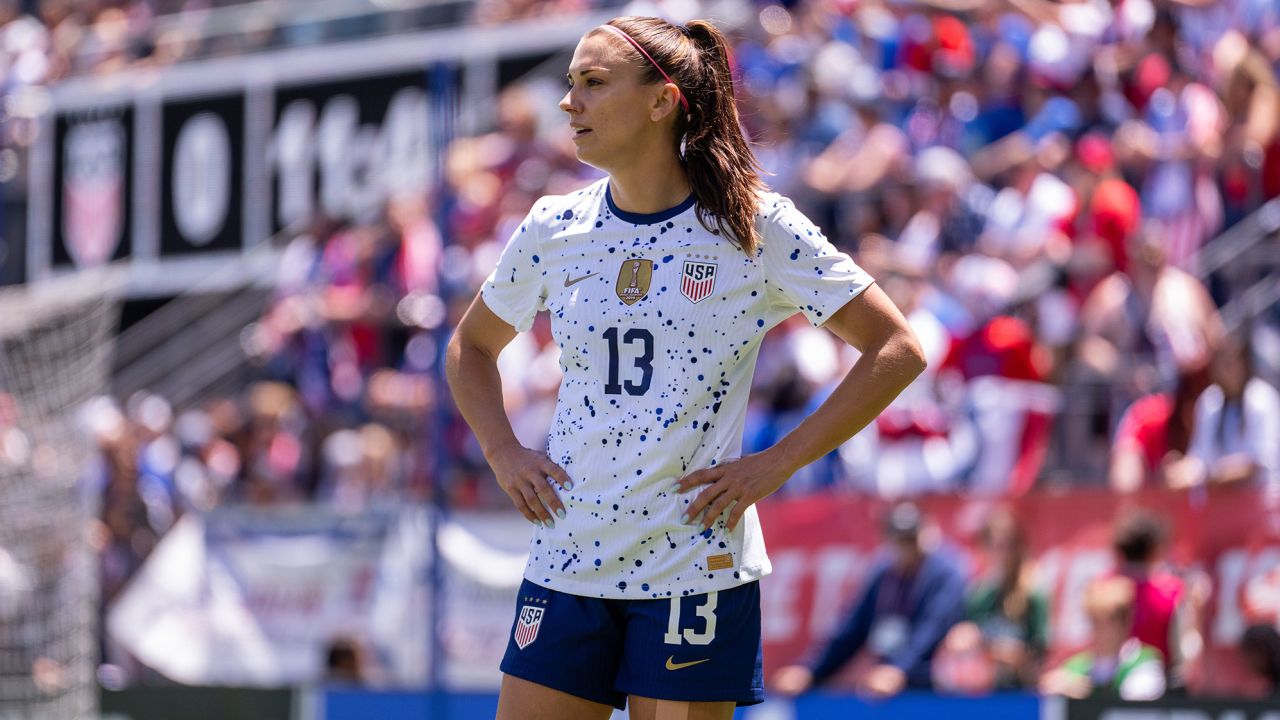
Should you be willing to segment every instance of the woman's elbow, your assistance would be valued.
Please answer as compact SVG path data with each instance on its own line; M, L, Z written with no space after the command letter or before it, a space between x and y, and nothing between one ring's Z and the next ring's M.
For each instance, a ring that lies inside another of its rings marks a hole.
M462 332L456 329L451 335L446 345L445 360L445 373L448 384L452 387L457 380L462 365L463 345Z
M909 369L912 379L923 373L928 368L928 360L918 339L913 332L907 330L900 334L904 365Z

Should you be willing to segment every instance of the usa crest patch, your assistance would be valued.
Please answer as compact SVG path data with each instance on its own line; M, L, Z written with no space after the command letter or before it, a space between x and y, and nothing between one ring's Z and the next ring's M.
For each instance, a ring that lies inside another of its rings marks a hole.
M535 641L540 627L540 623L545 611L545 608L523 605L519 614L514 634L515 643L522 650Z
M681 281L681 293L692 302L697 303L711 294L714 288L717 265L712 263L686 260L684 263Z

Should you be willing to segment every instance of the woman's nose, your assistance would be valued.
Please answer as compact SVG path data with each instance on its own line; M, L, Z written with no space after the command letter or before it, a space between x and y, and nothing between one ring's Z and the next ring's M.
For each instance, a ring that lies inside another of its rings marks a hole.
M559 107L562 111L569 112L575 107L572 101L572 90L570 89L564 95L559 103Z

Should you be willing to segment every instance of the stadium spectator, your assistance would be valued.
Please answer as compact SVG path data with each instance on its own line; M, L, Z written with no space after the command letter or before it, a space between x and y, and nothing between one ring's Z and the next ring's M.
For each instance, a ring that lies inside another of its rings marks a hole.
M1023 530L1011 510L998 510L988 520L980 535L981 548L987 553L988 571L971 588L967 597L967 619L949 633L937 663L939 667L935 676L940 686L968 693L1036 687L1048 645L1049 599L1035 585L1035 566L1029 557ZM975 670L974 663L990 665L990 671Z
M1162 658L1170 687L1182 687L1189 668L1199 656L1186 654L1203 645L1199 632L1199 609L1203 601L1200 596L1203 591L1198 582L1190 586L1163 566L1162 557L1167 541L1167 525L1151 512L1135 511L1122 518L1117 524L1112 544L1116 555L1115 577L1124 577L1132 583L1132 636L1143 643L1156 649Z
M911 179L915 184L918 209L903 228L897 240L900 259L910 267L920 270L933 266L940 254L963 255L974 250L987 218L986 210L991 201L990 191L976 183L968 162L956 151L946 147L934 146L921 151L915 161Z
M1171 388L1177 373L1203 371L1223 335L1221 319L1203 284L1192 276L1166 263L1162 237L1166 227L1157 223L1148 223L1131 237L1129 273L1114 273L1089 295L1082 310L1084 341L1081 346L1081 361L1094 372L1119 377L1118 393L1137 396L1156 388Z
M140 488L143 483L139 470L138 431L113 401L103 398L85 408L83 419L99 450L99 455L87 473L86 486L101 495L99 516L91 527L91 544L98 553L102 595L107 601L117 594L154 548L160 535Z
M1133 492L1145 487L1164 487L1170 480L1167 471L1183 458L1189 446L1199 385L1198 376L1179 373L1173 392L1156 392L1134 401L1120 418L1112 444L1108 474L1111 490L1121 493Z
M859 691L874 697L891 697L909 688L928 688L932 686L932 660L948 631L964 617L964 575L957 561L941 548L932 547L920 510L912 503L901 503L892 508L885 521L885 536L888 546L888 557L880 561L869 574L866 584L842 626L810 664L783 667L772 677L775 690L786 695L798 694L825 683L865 648L873 658L873 665L859 677Z
M336 509L352 513L373 508L391 508L402 502L406 495L402 463L404 459L398 445L398 440L387 427L377 423L368 423L357 430L344 429L336 431L326 438L323 449L325 466L323 470L317 499L327 502Z
M1063 259L1070 251L1068 234L1077 215L1080 202L1075 190L1061 178L1064 163L1071 152L1070 140L1063 132L1055 131L1038 140L1025 139L1021 154L1006 161L1012 166L1002 172L1003 186L987 201L986 224L978 245L981 251L1004 260L1021 271L1049 258ZM991 167L983 168L983 162L992 162L988 155L999 151L999 145L1016 141L1021 136L1015 135L974 155L974 166L991 174ZM1032 123L1054 106L1050 104Z
M1133 620L1134 587L1131 580L1121 577L1112 577L1096 581L1087 590L1085 607L1092 629L1092 638L1090 648L1066 660L1061 666L1045 675L1040 686L1042 692L1077 699L1095 696L1104 697L1118 697L1125 700L1153 700L1162 696L1167 686L1160 651L1132 636L1130 632Z
M1169 470L1173 484L1177 486L1251 481L1272 489L1280 489L1280 413L1280 395L1275 388L1254 373L1253 351L1248 331L1241 331L1230 337L1214 356L1212 370L1213 385L1202 393L1195 406L1195 427L1186 459Z
M1266 624L1257 624L1247 628L1243 634L1240 645L1240 654L1245 664L1262 682L1261 692L1267 697L1280 697L1280 633L1274 625Z
M335 637L325 650L325 680L329 683L345 685L364 685L370 683L369 654L363 643L352 637Z
M977 495L1022 494L1035 484L1045 458L1054 413L1058 405L1057 393L1047 382L1052 357L1040 345L1026 321L1012 314L1009 307L1020 278L1012 266L997 258L973 254L956 261L950 283L968 314L968 328L957 333L938 373L943 392L962 399L962 414L973 417L980 449L975 465L967 471L963 488Z
M1076 432L1091 424L1107 428L1107 432L1093 436L1097 446L1110 439L1110 431L1124 409L1143 396L1159 391L1171 392L1179 378L1186 382L1203 382L1205 369L1224 333L1221 318L1204 285L1193 276L1166 263L1162 240L1164 227L1149 222L1130 238L1129 273L1114 272L1089 294L1081 311L1082 337L1079 346L1078 365L1069 386L1068 397L1073 399L1066 409L1066 420L1075 424Z
M250 389L247 406L249 412L247 421L236 430L235 442L241 461L241 482L235 490L242 502L259 505L265 505L296 501L309 494L310 488L304 487L305 463L310 459L306 442L306 421L294 390L284 383L257 383Z

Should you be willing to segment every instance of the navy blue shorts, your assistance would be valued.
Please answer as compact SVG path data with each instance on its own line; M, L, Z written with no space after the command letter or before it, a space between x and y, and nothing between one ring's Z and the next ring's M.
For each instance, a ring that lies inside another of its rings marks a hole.
M730 589L687 597L650 600L625 600L582 597L545 588L525 580L520 586L510 640L501 665L501 672L595 702L624 709L628 695L679 701L726 702L749 705L763 701L760 597L757 581Z

